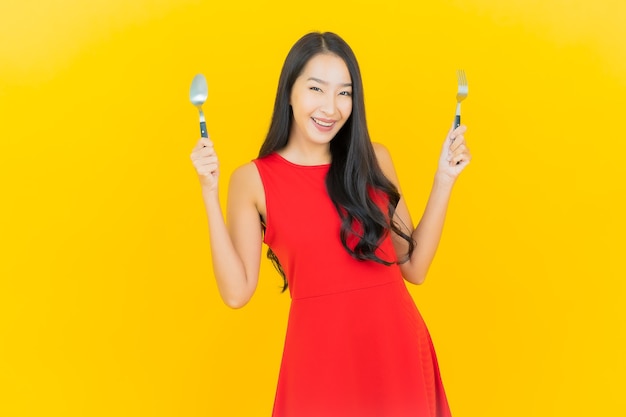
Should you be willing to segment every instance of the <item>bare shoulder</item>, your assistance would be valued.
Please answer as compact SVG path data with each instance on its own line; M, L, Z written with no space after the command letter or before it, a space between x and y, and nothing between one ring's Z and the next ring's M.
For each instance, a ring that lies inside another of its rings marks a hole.
M264 190L261 178L258 170L254 162L249 162L235 169L231 175L229 186L229 200L233 200L238 203L247 202L254 205L259 213L264 214L265 210L265 205Z
M240 166L234 170L231 176L231 181L241 181L245 183L252 182L256 181L256 180L260 181L260 177L258 171L254 162L249 162Z
M397 185L397 178L391 155L388 149L382 144L373 142L372 145L379 165L385 176Z
M249 162L235 169L232 174L230 180L230 188L234 191L243 191L247 194L251 192L257 192L262 189L262 183L260 175L254 162Z
M389 156L389 152L387 148L382 144L377 142L372 142L372 145L377 156L378 157L382 155L386 155Z

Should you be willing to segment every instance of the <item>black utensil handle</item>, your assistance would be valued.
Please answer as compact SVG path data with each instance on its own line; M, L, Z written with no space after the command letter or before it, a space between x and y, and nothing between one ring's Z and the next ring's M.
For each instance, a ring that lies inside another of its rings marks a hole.
M202 121L200 124L201 137L206 138L208 137L206 126L206 122Z
M459 115L455 115L454 128L455 129L459 127L460 126L460 122L461 116ZM455 164L458 165L460 164L460 161L459 161Z

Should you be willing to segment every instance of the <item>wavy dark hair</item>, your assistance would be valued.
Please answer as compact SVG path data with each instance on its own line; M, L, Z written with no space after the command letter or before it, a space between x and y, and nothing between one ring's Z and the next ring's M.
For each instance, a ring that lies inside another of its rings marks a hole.
M289 103L293 85L310 59L319 54L334 54L345 62L351 77L352 85L352 113L344 125L330 143L331 163L326 179L326 185L329 195L337 210L342 222L340 236L344 248L356 259L373 261L386 265L404 262L409 258L415 246L415 242L393 220L395 211L400 195L393 183L386 178L378 164L370 138L366 123L363 88L360 70L355 55L347 43L339 36L330 32L316 32L307 34L297 41L288 53L281 72L273 113L269 130L265 140L260 149L259 158L266 156L283 148L287 145L293 121L292 109ZM400 260L385 260L376 255L376 250L389 231L397 234L407 241L409 246L407 256ZM372 192L383 193L388 197L387 211L385 214L372 199ZM267 255L284 279L283 292L287 287L287 280L276 254L269 248ZM348 244L349 237L356 238L356 245Z

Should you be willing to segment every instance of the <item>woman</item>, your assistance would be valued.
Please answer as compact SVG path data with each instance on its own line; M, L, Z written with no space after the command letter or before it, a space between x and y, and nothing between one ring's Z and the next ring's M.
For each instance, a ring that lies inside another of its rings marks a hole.
M257 159L237 169L231 176L227 211L229 226L225 224L218 198L219 161L210 139L201 138L190 156L199 176L209 223L213 268L221 296L227 305L236 309L246 304L254 293L258 280L262 241L271 248L267 255L274 260L292 297L289 320L273 413L274 417L450 416L430 335L401 277L417 285L423 282L440 240L449 198L456 178L471 160L464 138L465 126L450 131L444 144L427 207L418 226L414 228L389 154L383 146L371 144L366 124L360 70L351 48L333 33L309 33L291 48L282 70L270 129Z

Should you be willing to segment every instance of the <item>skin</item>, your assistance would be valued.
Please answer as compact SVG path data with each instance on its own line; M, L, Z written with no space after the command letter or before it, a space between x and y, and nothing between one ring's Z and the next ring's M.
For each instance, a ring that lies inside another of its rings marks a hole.
M253 163L248 163L235 170L231 177L228 195L227 212L228 226L225 221L219 201L218 185L219 175L219 159L210 138L201 138L191 152L191 160L197 172L208 219L211 252L214 272L221 297L229 307L238 308L244 306L254 294L258 282L262 248L262 227L259 215L265 220L266 210L264 190L258 171ZM332 54L318 54L309 61L294 84L290 99L294 120L287 145L278 152L283 158L300 165L317 165L330 163L329 143L349 117L352 110L350 74L343 60ZM463 125L448 132L442 148L429 199L421 219L415 229L404 198L400 198L395 215L396 223L405 226L417 244L411 258L400 266L404 279L415 284L423 283L440 241L450 196L456 179L472 159L463 136L467 128ZM390 154L384 146L374 143L376 156L383 172L400 190L400 186ZM394 235L394 244L400 259L407 252L408 242Z

